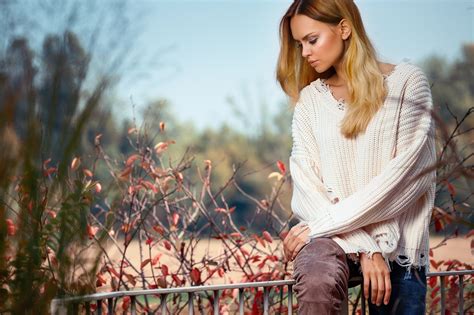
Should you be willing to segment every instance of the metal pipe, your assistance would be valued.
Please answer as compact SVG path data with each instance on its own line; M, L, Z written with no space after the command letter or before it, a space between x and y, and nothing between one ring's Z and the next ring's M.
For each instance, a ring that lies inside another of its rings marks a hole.
M268 315L269 307L269 292L270 288L268 287L264 287L264 299L263 303L264 309L264 315Z
M292 315L292 310L293 312L292 305L293 307L292 302L293 294L292 289L293 285L288 285L288 314L291 315Z
M463 285L464 287L463 280L463 275L459 275L458 278L459 276L459 314L464 314L464 307L463 302L464 302Z
M214 315L219 315L219 290L215 290L214 292L213 290L214 296L213 307L214 311Z
M243 288L239 288L239 295L238 293L239 301L239 315L244 315L244 303Z
M162 294L161 296L160 294L161 302L160 300L161 306L160 304L161 308L161 313L162 315L166 315L167 313L166 301L167 299L167 294Z
M440 276L440 282L441 300L441 314L445 314L446 307L445 294L446 296L445 289L445 276Z
M188 295L188 314L192 315L194 314L193 299L193 294L194 296L193 292L189 292Z
M136 315L136 296L131 296L131 313L132 315Z

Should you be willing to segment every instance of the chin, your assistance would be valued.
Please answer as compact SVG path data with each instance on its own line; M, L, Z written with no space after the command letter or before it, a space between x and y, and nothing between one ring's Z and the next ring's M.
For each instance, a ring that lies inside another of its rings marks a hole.
M320 64L319 64L314 67L313 68L316 72L321 73L323 73L328 70L323 68L325 67L320 66L322 65Z

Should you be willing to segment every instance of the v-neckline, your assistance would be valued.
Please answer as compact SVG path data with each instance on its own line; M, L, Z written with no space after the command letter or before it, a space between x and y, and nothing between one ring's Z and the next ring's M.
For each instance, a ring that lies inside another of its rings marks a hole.
M330 86L327 84L325 79L318 78L317 80L316 80L323 89L328 99L335 103L337 107L333 106L329 107L336 111L343 114L345 111L346 103L344 99L342 98L336 99ZM390 77L394 74L399 67L401 65L406 63L402 61L401 63L395 64L393 68L390 72L386 74L382 74L385 82L387 82Z

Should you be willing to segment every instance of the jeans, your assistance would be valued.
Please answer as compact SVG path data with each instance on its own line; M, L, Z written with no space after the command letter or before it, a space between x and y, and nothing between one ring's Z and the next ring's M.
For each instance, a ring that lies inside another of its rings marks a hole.
M294 272L293 276L296 282L294 288L298 303L298 314L341 314L342 304L348 293L348 281L350 277L362 275L358 266L348 257L340 246L330 238L323 237L313 239L301 249L294 261ZM370 296L368 297L369 315L386 314L408 315L425 313L426 281L426 274L423 266L420 270L412 268L409 277L407 277L406 268L400 266L395 262L391 262L391 277L392 291L389 304L378 306L372 304Z

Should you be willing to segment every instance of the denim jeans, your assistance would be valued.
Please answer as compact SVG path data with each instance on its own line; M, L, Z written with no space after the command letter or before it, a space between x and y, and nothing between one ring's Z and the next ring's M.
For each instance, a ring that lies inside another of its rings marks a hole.
M293 276L296 282L294 288L298 303L298 314L340 314L343 301L347 297L348 281L350 277L362 275L357 264L349 259L341 247L330 238L315 238L302 248L295 259ZM424 268L420 270L412 268L408 278L406 272L406 268L400 266L395 262L391 262L391 277L392 291L389 304L378 306L372 303L369 295L368 302L370 315L383 314L411 315L413 314L425 314L426 276Z

